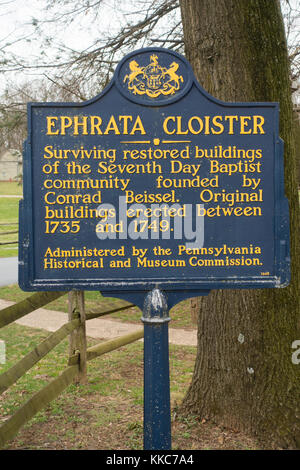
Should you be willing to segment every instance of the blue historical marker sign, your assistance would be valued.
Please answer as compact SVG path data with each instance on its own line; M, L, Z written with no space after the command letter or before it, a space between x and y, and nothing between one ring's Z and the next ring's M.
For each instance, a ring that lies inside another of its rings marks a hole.
M24 146L24 199L20 202L19 283L23 290L80 289L99 290L103 292L146 291L156 288L170 292L195 292L218 288L285 287L289 281L289 229L288 202L284 195L283 166L283 144L278 135L278 103L224 103L209 95L195 79L190 65L181 55L165 49L151 48L132 52L121 61L109 86L98 96L84 103L32 103L28 105L28 138Z

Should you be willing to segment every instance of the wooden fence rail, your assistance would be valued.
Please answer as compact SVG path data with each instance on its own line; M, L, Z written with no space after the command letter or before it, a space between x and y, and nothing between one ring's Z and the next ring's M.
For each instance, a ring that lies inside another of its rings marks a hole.
M15 437L21 427L26 423L38 412L48 405L53 400L59 396L63 392L65 388L71 384L74 378L78 374L79 364L68 367L61 374L61 375L52 381L39 391L32 396L23 406L17 410L15 414L2 424L0 428L0 447L3 447L4 444Z
M69 358L69 365L61 375L49 383L40 391L35 394L11 417L0 427L0 448L8 441L13 439L23 425L27 422L39 411L49 404L53 400L62 393L63 390L68 387L79 372L79 355L75 354ZM122 346L132 343L143 337L143 329L142 329L135 332L100 344L87 349L87 360L89 361L106 353L117 349Z
M8 245L12 244L16 244L19 242L17 241L13 241L9 242L0 242L0 246Z
M15 225L19 225L19 223L17 222L6 222L2 223L1 221L0 226L8 226Z
M5 308L0 311L0 328L1 328L13 322L31 312L37 309L42 307L47 304L66 294L66 292L60 292L54 291L52 292L40 292L36 293L25 299L15 304Z
M61 394L63 390L71 384L74 379L80 375L82 364L82 357L80 357L80 352L76 350L76 353L69 356L69 360L68 367L56 378L35 394L8 419L0 426L0 448L8 441L15 437L21 427L31 419L35 414L46 406L54 399ZM78 331L82 324L81 312L77 312L77 306L73 307L70 301L71 309L73 309L73 314L70 321L48 337L7 371L0 375L0 393L5 391L68 335L73 334L74 330ZM0 328L56 299L65 294L65 292L39 292L18 303L4 309L0 313ZM85 348L84 354L87 362L95 358L138 340L143 337L143 328L135 332L97 345L87 349ZM102 312L90 312L84 315L86 320L93 319L105 315L131 308L134 304L128 304L124 306ZM83 297L77 290L75 297L81 301L80 310L84 310ZM72 297L69 293L69 299L71 302Z
M136 341L143 338L143 329L140 329L135 332L107 341L91 347L87 349L87 361L89 361L104 354L115 350L121 347ZM78 360L78 355L75 354L71 356L70 355L68 365L75 365Z
M101 316L102 316L122 311L135 306L134 304L127 304L127 305L110 310L105 311L101 312L86 312L86 320L89 320L97 318Z
M48 337L41 343L9 369L0 375L0 394L6 390L13 384L38 362L49 352L67 336L75 329L79 326L80 320L75 318L74 320L64 325L55 332Z
M19 232L17 231L9 231L7 232L0 232L0 236L4 235L15 234Z

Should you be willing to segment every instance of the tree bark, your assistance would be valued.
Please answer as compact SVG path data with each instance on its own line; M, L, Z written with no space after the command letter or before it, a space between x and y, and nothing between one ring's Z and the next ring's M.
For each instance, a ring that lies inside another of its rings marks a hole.
M300 366L292 363L292 342L300 338L299 265L300 254L299 239L299 205L296 180L296 163L287 48L279 0L180 0L185 42L186 54L201 85L212 95L224 101L280 101L280 135L285 143L285 191L290 203L290 215L292 278L291 284L283 289L226 290L212 291L208 297L199 298L200 308L198 320L198 348L193 379L182 406L182 413L195 413L225 426L253 434L267 447L300 448Z

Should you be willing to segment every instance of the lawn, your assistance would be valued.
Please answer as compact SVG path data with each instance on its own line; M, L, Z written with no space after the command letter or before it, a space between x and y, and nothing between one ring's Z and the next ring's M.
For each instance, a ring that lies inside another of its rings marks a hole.
M5 245L1 245L1 243L14 242L18 240L18 207L20 198L10 197L0 197L0 257L14 257L18 256L18 247L17 243ZM0 182L0 195L15 196L15 195L22 196L22 187L15 182Z
M54 449L58 450L69 449L113 449L142 450L143 430L143 342L137 342L107 354L88 363L88 380L86 385L71 385L62 394L21 429L15 439L6 445L5 449ZM170 373L172 420L173 450L184 449L256 449L257 445L255 441L240 433L223 429L205 420L200 420L195 416L182 416L179 412L179 405L189 385L192 376L196 352L196 348L170 345ZM16 409L66 367L67 363L68 340L65 340L0 397L1 422L14 413ZM13 324L0 330L0 338L6 342L7 364L0 366L3 372L34 347L47 336L47 332ZM88 339L88 346L95 344L96 340Z
M0 197L0 243L17 242L18 238L18 212L19 198L4 198ZM6 245L0 245L0 257L5 257L18 256L18 243L10 243Z
M86 311L94 311L99 312L117 308L126 304L124 301L116 298L105 298L97 291L85 291L85 301ZM191 318L190 299L181 302L171 309L170 313L171 321L170 326L174 328L183 328L187 329L196 327L191 322ZM25 292L20 289L17 284L6 286L0 288L0 299L10 300L16 302L20 301L31 295L29 292ZM117 312L106 317L107 318L114 318L125 322L141 324L141 312L139 308L134 307L124 311ZM66 295L48 304L44 308L51 310L66 312L68 311L68 296Z
M22 195L23 191L22 185L20 185L16 182L0 182L0 195Z

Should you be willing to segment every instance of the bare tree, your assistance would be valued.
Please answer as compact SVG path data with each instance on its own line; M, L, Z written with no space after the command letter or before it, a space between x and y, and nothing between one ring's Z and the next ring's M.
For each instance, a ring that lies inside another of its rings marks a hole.
M26 138L27 132L27 103L32 102L61 101L65 102L70 101L81 101L86 99L84 87L81 87L81 83L77 78L69 77L69 81L60 81L59 87L54 78L49 77L47 81L45 77L38 79L28 81L19 85L13 83L9 83L3 93L0 103L0 149L14 148L22 152L23 143Z
M183 32L179 4L179 0L127 0L123 2L113 1L108 5L102 0L55 0L41 0L44 14L40 17L34 13L29 24L18 32L14 32L7 37L0 38L0 69L3 74L23 72L42 76L60 88L71 91L77 100L84 100L98 94L111 78L117 62L127 53L132 50L151 45L164 47L183 52ZM300 73L300 39L299 34L300 0L281 0L289 47L293 84L297 83ZM67 45L61 38L61 32L66 30L73 31L74 36L82 33L82 29L87 29L92 39L88 46L77 49ZM16 46L21 42L34 50L37 43L39 54L23 56L16 52ZM17 8L19 0L5 0L5 4L11 5L11 8ZM103 25L103 19L114 17L114 21ZM80 85L81 90L78 94L78 86L72 86L72 82Z
M154 44L175 49L183 48L182 30L179 9L179 0L160 0L152 1L142 0L138 1L128 0L124 3L122 14L122 22L111 31L107 25L105 30L97 30L105 5L104 0L84 1L59 0L55 2L45 0L46 19L32 18L31 27L28 37L23 39L33 42L38 40L40 44L40 53L39 57L26 59L8 51L10 44L3 41L0 50L0 65L2 62L2 72L7 73L23 71L33 71L44 74L59 86L65 87L65 83L70 75L86 83L88 88L93 91L93 95L97 94L108 82L112 75L116 64L124 54L134 49ZM87 48L80 50L76 50L59 41L55 35L56 30L60 31L68 28L76 21L73 34L88 17L90 31L99 31L96 38ZM122 5L118 2L113 2L111 16L115 12L120 12ZM55 60L49 60L48 49L54 51ZM49 37L49 30L53 32Z

